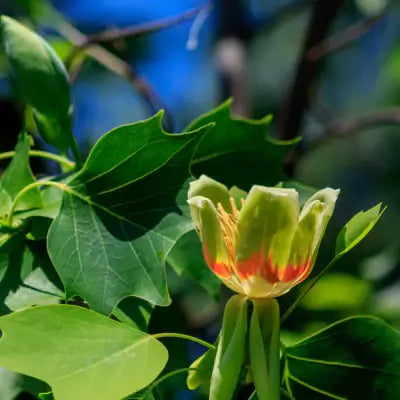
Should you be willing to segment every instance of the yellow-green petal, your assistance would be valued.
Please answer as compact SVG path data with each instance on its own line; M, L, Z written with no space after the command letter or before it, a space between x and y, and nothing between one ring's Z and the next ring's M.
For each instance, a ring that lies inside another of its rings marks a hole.
M238 267L250 268L255 267L244 265L245 261L251 259L258 264L263 260L265 261L270 260L273 266L279 267L284 267L287 263L293 238L298 222L299 210L298 195L296 191L292 189L276 188L270 188L259 186L253 186L248 195L244 205L240 212L237 229L238 229L236 248L236 256L238 260ZM238 271L239 274L247 271Z
M199 179L190 183L188 195L189 200L194 197L199 196L209 199L216 208L218 207L218 203L220 203L226 212L231 212L230 197L229 191L226 186L212 179L205 175L201 175Z
M289 269L285 280L302 280L308 275L314 263L320 243L325 232L326 227L332 215L337 197L340 191L327 188L314 194L305 204L300 214L300 220L293 242L290 258L288 265Z
M231 274L228 273L229 269L228 255L216 208L210 199L200 196L195 196L188 200L190 207L192 218L198 230L203 246L203 254L208 265L218 276L227 277Z

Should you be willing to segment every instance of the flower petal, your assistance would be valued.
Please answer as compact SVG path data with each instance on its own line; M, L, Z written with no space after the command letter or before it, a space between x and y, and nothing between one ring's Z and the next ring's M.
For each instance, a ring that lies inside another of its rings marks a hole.
M228 190L226 186L212 179L205 175L201 175L199 179L190 183L188 195L189 200L194 197L199 196L205 197L211 201L215 208L217 208L219 202L227 212L231 212L230 195Z
M239 215L236 249L237 265L237 273L241 278L245 279L253 275L262 275L268 282L275 282L279 280L279 270L286 265L289 257L292 240L298 224L299 205L297 192L293 189L275 188L270 188L259 186L253 186Z
M314 263L317 252L328 222L331 217L339 191L327 188L314 194L305 204L300 214L300 221L294 238L289 262L286 270L283 276L283 280L287 282L294 281L298 283L308 276Z
M195 224L198 229L203 246L203 253L206 263L217 276L226 278L231 275L227 250L224 240L216 208L210 199L200 196L195 196L188 200L190 207L192 218Z

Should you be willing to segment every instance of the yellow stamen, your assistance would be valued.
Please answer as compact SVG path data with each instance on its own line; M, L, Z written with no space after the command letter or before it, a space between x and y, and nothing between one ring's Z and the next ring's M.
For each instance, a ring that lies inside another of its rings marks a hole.
M222 230L230 261L233 266L236 261L235 257L235 253L237 230L237 223L239 216L239 211L237 207L234 199L230 196L230 201L232 213L226 212L221 203L218 203L217 207L220 225ZM244 205L244 198L241 199L241 204Z

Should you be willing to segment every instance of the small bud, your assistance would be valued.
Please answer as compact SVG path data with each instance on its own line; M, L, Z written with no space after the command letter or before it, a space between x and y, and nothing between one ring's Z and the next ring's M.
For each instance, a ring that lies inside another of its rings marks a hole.
M38 35L10 17L1 16L0 20L2 45L6 55L9 68L18 88L27 102L33 109L39 132L43 135L45 141L59 149L64 150L70 145L71 137L70 127L71 123L71 98L67 72L62 62L48 43Z

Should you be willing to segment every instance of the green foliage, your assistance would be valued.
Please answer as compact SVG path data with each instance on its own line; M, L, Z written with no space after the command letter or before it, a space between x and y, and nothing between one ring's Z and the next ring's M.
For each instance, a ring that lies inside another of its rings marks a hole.
M37 181L29 165L31 138L26 132L21 133L12 159L0 178L0 313L0 365L11 370L0 369L0 397L10 400L25 390L44 400L118 400L122 398L141 400L159 400L158 385L175 374L188 371L187 385L191 389L204 389L210 392L210 400L231 400L247 371L246 383L254 383L257 392L251 399L279 399L279 313L277 300L252 298L252 315L248 319L248 298L238 294L228 300L215 348L202 340L182 334L146 334L154 329L151 318L155 306L168 306L171 300L166 278L165 261L181 276L185 274L204 287L211 296L218 298L220 283L204 262L201 245L190 217L187 203L189 182L204 173L234 188L229 192L208 191L204 195L224 204L230 211L229 195L237 202L252 185L257 184L299 189L301 203L317 191L298 182L287 181L283 169L284 159L299 140L277 141L269 135L270 115L258 121L236 118L231 115L231 101L226 102L193 122L183 134L168 134L162 128L162 112L147 120L118 127L103 136L93 147L83 167L72 134L72 110L68 74L54 50L39 36L11 18L2 16L1 21L2 41L10 71L33 114L37 126L44 139L64 155L72 148L76 163L64 158L63 175L42 177ZM328 398L355 400L368 398L397 399L400 392L400 338L397 332L376 318L358 317L338 322L295 345L287 347L282 355L283 385L280 389L287 398L314 400ZM324 277L314 294L304 301L305 308L315 311L356 309L368 299L370 285L355 278L337 276ZM364 239L384 212L379 205L353 216L337 237L335 259L312 281L312 286L329 267ZM171 336L192 340L211 348L188 368L174 370L155 381L167 363L168 351L156 338ZM252 211L256 221L275 234L284 221L277 208L271 209L269 219L259 222L260 208L253 204ZM240 239L241 251L247 254L258 235L250 240ZM348 301L340 303L336 293L346 294ZM220 228L218 217L214 212L214 228ZM73 300L80 306L56 304ZM320 202L330 189L317 193ZM289 314L303 296L301 294L289 309Z
M151 383L164 367L168 358L168 353L164 346L151 336L80 307L63 305L38 307L15 313L0 318L0 327L3 333L3 337L0 342L0 364L17 372L30 375L49 383L57 400L70 400L73 392L75 400L119 400L123 397L141 389Z
M15 20L3 15L1 19L2 42L10 70L19 88L26 100L34 109L34 114L39 130L47 142L59 149L66 149L72 144L71 125L71 107L70 91L67 72L63 64L54 51L42 38Z
M83 297L93 309L109 315L119 301L128 296L135 296L159 305L168 305L170 301L165 280L164 259L178 238L192 228L191 222L179 216L180 211L176 202L177 195L189 173L189 164L194 149L201 135L208 128L202 128L194 132L180 135L169 135L161 130L162 113L149 120L117 128L101 138L93 148L81 172L69 185L65 193L62 208L50 228L48 236L48 247L50 256L65 286L68 299L75 294Z
M392 329L389 325L378 319L370 317L355 317L340 321L293 346L287 348L282 361L284 366L283 381L285 387L294 398L311 400L340 399L357 400L374 399L397 400L400 392L400 334Z
M340 232L337 238L335 252L337 257L343 256L365 238L379 220L385 210L385 208L381 211L381 204L379 204L367 211L361 211L351 218L346 224Z
M190 368L194 368L190 372L189 370L186 382L187 386L190 390L194 390L201 386L208 388L210 384L214 362L215 362L216 353L216 349L209 349L191 364ZM214 345L218 347L218 338Z
M30 168L29 161L29 151L31 144L31 139L26 133L22 133L19 138L18 142L15 149L15 154L12 160L0 178L0 198L3 203L1 207L1 216L5 216L8 215L11 209L12 202L20 191L26 186L36 181ZM43 205L40 192L37 188L36 188L26 193L19 199L18 204L15 210L24 210L34 208L39 208Z
M198 177L203 173L223 183L229 187L235 185L244 190L249 190L252 184L273 185L284 179L283 162L289 151L298 143L299 139L284 142L273 139L269 134L269 127L271 120L271 115L259 120L253 120L234 118L231 114L231 99L208 113L200 117L190 124L187 130L197 129L211 122L215 124L204 136L193 158L192 167L193 174Z

